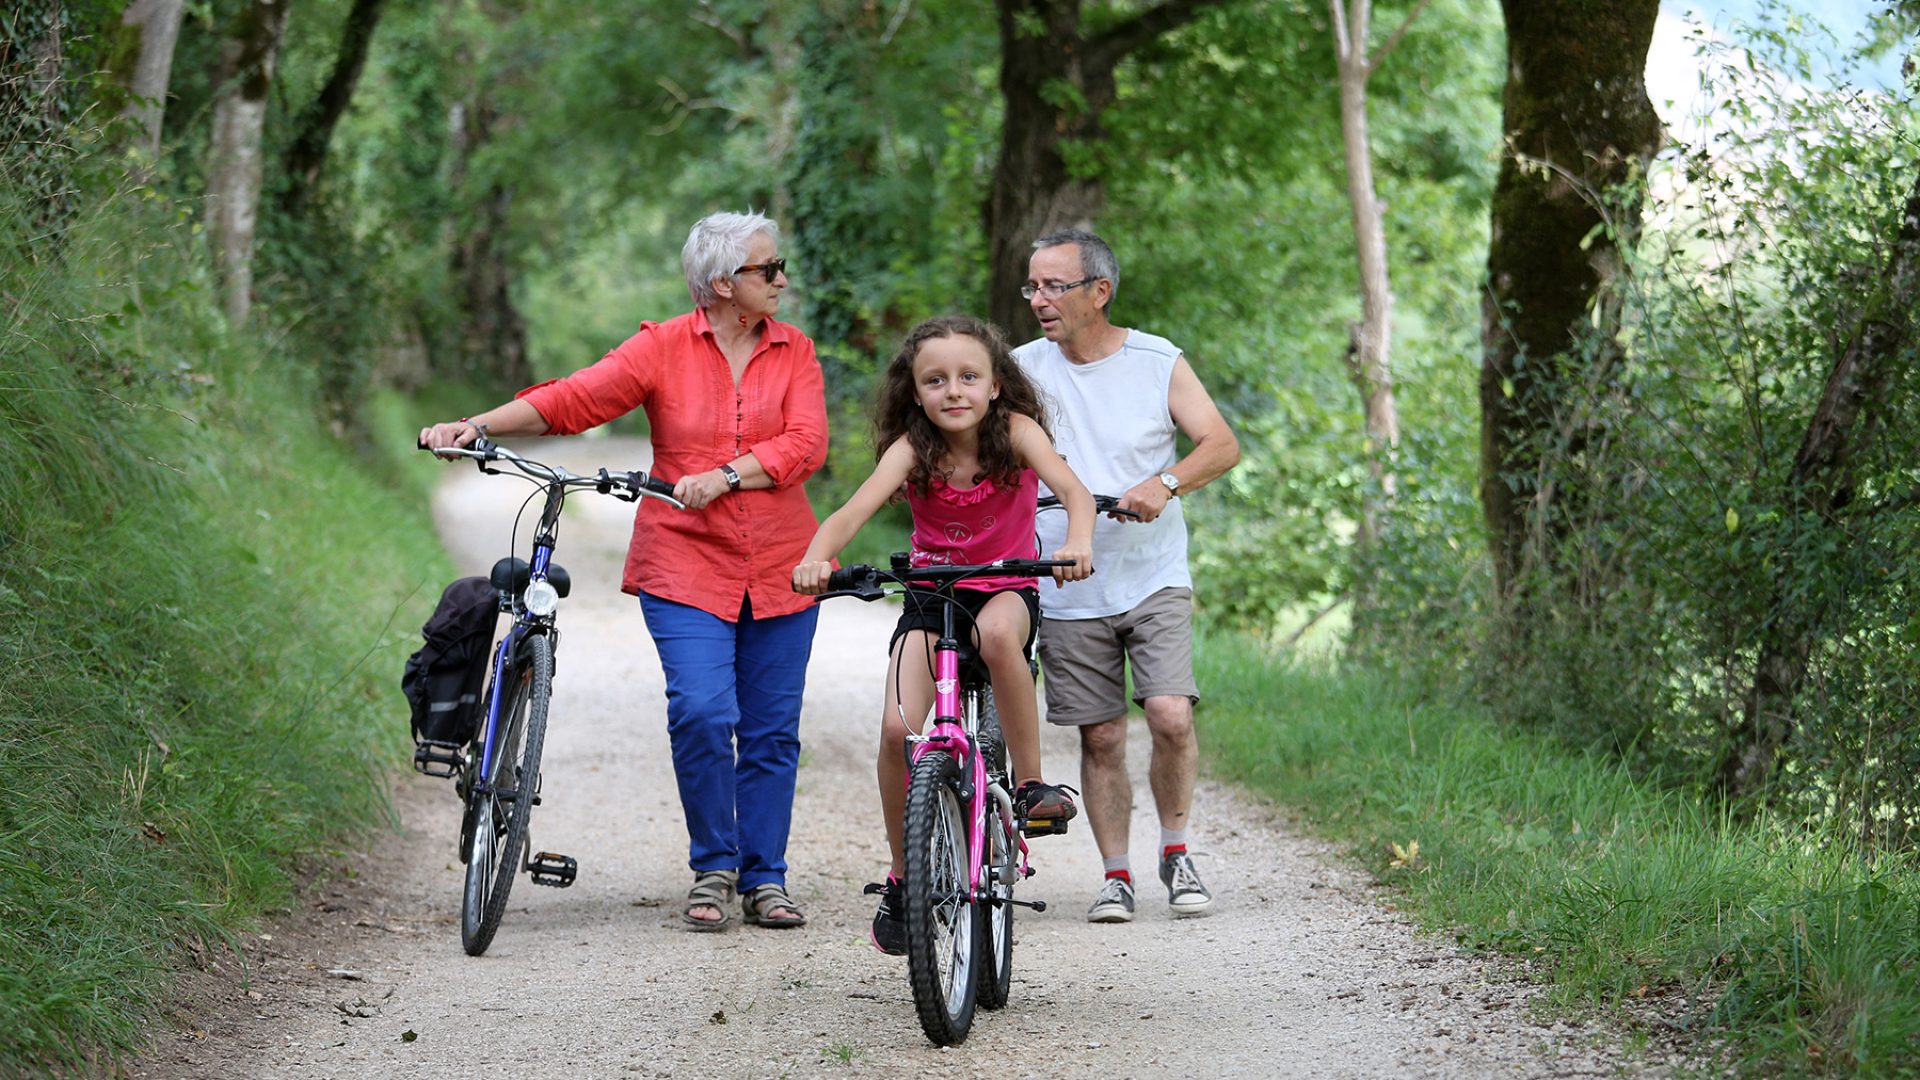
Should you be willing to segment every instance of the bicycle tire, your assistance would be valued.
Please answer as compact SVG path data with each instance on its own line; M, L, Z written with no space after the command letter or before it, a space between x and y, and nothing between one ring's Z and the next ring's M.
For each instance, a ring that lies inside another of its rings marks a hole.
M977 904L976 941L980 955L977 999L980 1007L994 1011L1006 1005L1010 990L1014 909L1010 902L1018 869L1014 829L995 803L989 803L985 833L987 843L985 857L989 902ZM979 738L990 781L1012 790L998 713L990 688L979 691Z
M476 785L471 797L476 799L473 836L469 847L462 910L462 944L468 955L479 956L489 947L502 918L515 876L522 868L534 795L537 789L551 690L553 668L550 638L536 634L527 640L525 656L513 670L522 676L510 684L504 724L494 753L492 773L484 785Z
M961 798L959 770L955 761L947 752L927 753L914 764L909 783L905 829L905 915L909 977L918 1016L925 1034L938 1046L962 1043L969 1033L977 1000L977 905L972 903L968 872L967 803Z

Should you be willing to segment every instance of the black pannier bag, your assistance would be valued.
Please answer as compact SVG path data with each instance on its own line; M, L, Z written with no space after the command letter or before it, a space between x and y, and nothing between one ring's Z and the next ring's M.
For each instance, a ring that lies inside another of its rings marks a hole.
M482 718L481 709L498 611L498 591L482 576L460 578L446 587L434 612L421 630L426 643L408 658L400 685L411 706L411 723L414 741L463 745L472 738Z

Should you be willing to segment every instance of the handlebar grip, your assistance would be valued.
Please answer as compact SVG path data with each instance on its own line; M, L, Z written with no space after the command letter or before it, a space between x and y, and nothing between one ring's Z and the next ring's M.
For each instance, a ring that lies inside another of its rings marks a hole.
M643 471L637 471L629 474L630 483L637 489L643 489L658 495L673 497L675 485L672 483Z
M864 583L871 579L874 572L872 567L862 564L857 564L830 571L827 587L828 592L841 592L858 591Z

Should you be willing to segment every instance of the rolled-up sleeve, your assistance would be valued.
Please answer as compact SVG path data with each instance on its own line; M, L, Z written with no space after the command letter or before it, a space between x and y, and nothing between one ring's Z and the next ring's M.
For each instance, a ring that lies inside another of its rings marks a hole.
M774 482L776 489L801 484L822 466L828 448L828 436L823 373L810 341L800 338L805 355L796 355L781 407L782 429L779 434L751 445L749 449Z
M660 349L653 323L644 323L640 331L606 354L600 361L560 379L550 380L521 391L515 396L533 406L548 423L551 435L573 435L620 417L646 403L658 364Z

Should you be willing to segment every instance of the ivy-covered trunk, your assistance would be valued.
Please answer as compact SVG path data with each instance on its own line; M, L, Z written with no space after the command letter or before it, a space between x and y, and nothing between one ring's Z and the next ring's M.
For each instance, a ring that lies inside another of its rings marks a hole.
M1547 482L1542 476L1548 460L1573 461L1602 434L1604 412L1596 407L1616 378L1619 299L1611 288L1623 269L1622 249L1636 241L1644 173L1662 138L1661 124L1645 91L1644 70L1658 8L1658 0L1502 0L1508 36L1508 76L1503 99L1504 150L1493 197L1487 288L1483 301L1481 377L1481 499L1489 533L1498 596L1523 623L1534 610L1533 601L1514 592L1531 570L1551 568L1582 500L1577 484Z

